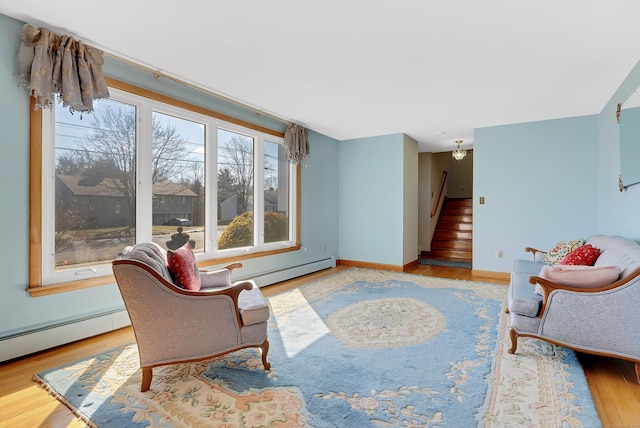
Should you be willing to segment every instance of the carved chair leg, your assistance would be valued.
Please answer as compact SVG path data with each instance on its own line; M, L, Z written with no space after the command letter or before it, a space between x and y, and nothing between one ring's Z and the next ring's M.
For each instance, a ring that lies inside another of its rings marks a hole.
M150 367L143 367L142 370L142 379L140 392L144 392L150 389L150 387L152 380L153 375L152 370L154 370Z
M509 354L514 354L516 350L517 346L517 342L518 334L515 329L511 328L510 331L511 347L508 351Z
M271 366L271 365L267 360L267 356L269 349L269 343L267 339L265 339L265 340L261 346L261 350L262 362L265 369L265 370L269 370Z
M635 364L635 368L636 380L640 385L640 362L636 362Z

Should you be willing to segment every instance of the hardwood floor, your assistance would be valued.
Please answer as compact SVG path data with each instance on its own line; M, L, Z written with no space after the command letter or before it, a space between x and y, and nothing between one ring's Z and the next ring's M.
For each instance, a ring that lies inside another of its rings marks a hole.
M81 427L86 426L73 415L70 410L33 382L32 377L34 373L95 354L135 340L131 327L119 330L66 345L6 363L0 365L0 427L56 427ZM634 365L630 362L611 358L579 354L603 427L609 428L626 427L640 427L640 385L635 381ZM464 280L470 280L506 284L507 282L502 278L473 274L471 270L439 266L418 265L408 269L408 273ZM310 281L322 278L349 268L341 266L263 288L263 293L268 297L297 287Z

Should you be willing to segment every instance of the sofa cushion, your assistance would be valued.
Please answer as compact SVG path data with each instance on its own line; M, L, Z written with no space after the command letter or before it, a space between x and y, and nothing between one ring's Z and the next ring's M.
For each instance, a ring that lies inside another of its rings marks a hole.
M595 247L600 248L601 254L596 261L594 266L608 266L615 265L620 267L621 275L623 278L630 274L636 269L640 267L640 246L637 242L630 239L618 236L602 235L593 235L586 241Z
M188 243L175 250L171 250L167 251L167 257L168 267L177 285L185 289L193 291L199 291L201 288L201 283L199 271L194 254L190 245Z
M520 273L527 273L531 275L538 275L545 264L541 262L534 261L521 259L515 259L513 268L511 272Z
M593 265L599 256L600 254L600 249L594 247L590 244L585 244L575 249L566 255L560 262L561 265Z
M538 273L528 273L524 272L516 273L514 271L511 275L511 280L508 292L508 306L509 312L530 317L536 317L540 310L542 300L542 296L538 295L534 293L535 289L533 285L528 282L528 278L532 275L537 275Z
M605 286L614 282L619 279L620 270L618 266L595 266L573 265L558 265L554 266L544 266L540 274L540 277L561 285L583 288L597 288Z
M562 259L569 253L583 244L583 240L573 240L569 241L560 241L549 251L547 253L544 260L544 263L551 264L559 264Z
M270 315L269 305L257 286L253 281L248 281L252 283L252 289L248 290L243 290L238 297L238 306L243 324L244 325L252 325L267 321Z

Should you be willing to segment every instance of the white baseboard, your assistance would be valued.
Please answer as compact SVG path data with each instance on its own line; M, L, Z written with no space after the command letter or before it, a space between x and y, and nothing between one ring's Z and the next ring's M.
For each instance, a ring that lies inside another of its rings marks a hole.
M115 311L55 325L49 326L0 339L0 362L16 358L75 341L122 328L131 324L125 308Z
M13 335L0 339L0 362L9 360L93 336L122 328L130 325L130 321L125 308L105 313L40 328ZM246 278L237 279L253 279L259 287L294 278L336 266L336 258L330 257L325 259L283 269L265 272Z
M291 279L329 268L336 267L336 261L334 257L328 257L328 258L295 266L282 269L255 274L252 276L237 278L241 280L252 279L260 287Z

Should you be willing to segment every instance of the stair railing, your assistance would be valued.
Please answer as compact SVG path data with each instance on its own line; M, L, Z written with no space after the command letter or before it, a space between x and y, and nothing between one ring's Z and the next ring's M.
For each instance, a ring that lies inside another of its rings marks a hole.
M437 213L440 207L441 203L441 198L442 198L448 174L446 170L444 171L443 172L442 181L438 195L438 197L433 209L431 213L431 217L434 217Z

